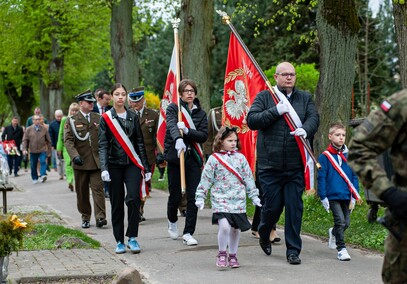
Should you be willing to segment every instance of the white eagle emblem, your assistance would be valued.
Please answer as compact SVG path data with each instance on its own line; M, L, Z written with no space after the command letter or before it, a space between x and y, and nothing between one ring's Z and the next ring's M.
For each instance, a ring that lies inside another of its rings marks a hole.
M230 98L232 98L225 103L225 108L228 114L231 118L235 119L239 119L248 112L249 109L247 105L246 90L244 82L240 80L236 80L235 85L235 89L236 91L230 89L227 92Z
M174 87L174 83L171 83L169 89L170 90L165 90L165 93L161 102L161 108L164 112L165 113L167 108L172 101Z

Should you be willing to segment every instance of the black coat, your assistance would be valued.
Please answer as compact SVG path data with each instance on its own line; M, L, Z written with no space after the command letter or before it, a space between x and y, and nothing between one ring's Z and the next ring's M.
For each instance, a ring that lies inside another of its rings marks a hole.
M185 144L187 148L186 155L188 155L192 152L187 150L192 148L192 142L196 142L200 144L204 143L208 137L208 125L207 116L204 110L202 110L198 99L194 99L194 103L198 108L193 109L191 113L191 117L195 125L196 129L189 129L189 132L182 137L177 126L178 118L178 107L175 103L171 103L166 110L166 133L164 143L164 156L166 161L179 164L179 159L175 147L176 139L183 138ZM183 102L181 100L181 104L187 109L187 105Z
M2 141L9 140L14 140L18 149L19 149L22 142L23 134L24 134L23 129L21 126L17 125L15 130L12 126L13 125L8 125L10 126L6 126L1 136Z
M249 128L253 130L258 130L257 147L257 165L258 169L276 169L280 170L297 169L303 167L301 155L296 141L293 135L290 134L290 129L283 116L279 115L275 104L269 91L266 90L258 93L248 113L247 118ZM290 97L289 101L299 117L303 125L302 128L307 132L307 139L311 139L318 130L319 122L319 115L310 94L306 92L294 89Z
M102 115L100 122L98 134L99 146L99 155L101 171L107 170L111 167L121 167L133 163L118 141L112 133L105 120ZM150 166L147 159L143 136L137 114L131 110L127 110L127 117L124 122L119 118L114 107L111 110L112 115L112 119L118 119L119 123L131 142L143 165L146 173L150 172Z

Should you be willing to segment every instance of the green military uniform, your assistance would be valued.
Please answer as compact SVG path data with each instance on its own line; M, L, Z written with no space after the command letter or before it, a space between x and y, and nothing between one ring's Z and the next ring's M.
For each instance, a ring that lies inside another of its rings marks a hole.
M390 188L394 187L402 191L407 191L407 89L394 94L385 100L381 105L379 109L372 111L368 117L356 130L349 145L349 164L360 178L364 186L369 189L377 196L383 198ZM400 226L402 239L400 242L393 236L390 233L385 242L385 255L382 272L382 279L384 283L407 283L407 222L405 216L396 220L392 217L389 209L386 209L386 216L389 222L398 225L402 223L405 224ZM390 153L391 162L395 173L389 181L385 171L377 162L377 156L389 148L391 148ZM395 209L390 206L391 210Z
M141 118L139 114L139 120L141 128L143 135L146 152L149 164L152 168L151 171L152 173L156 162L156 146L157 148L156 136L158 125L159 115L155 110L148 108L144 107L143 111L141 112Z
M98 129L100 118L100 114L93 112L89 113L89 122L80 111L76 114L67 118L64 130L64 139L65 147L72 161L75 157L80 156L83 162L83 166L72 163L73 171L74 169L75 188L77 196L77 207L79 212L82 216L82 221L90 221L91 213L91 208L89 192L89 187L91 187L94 207L95 220L106 219L104 190L101 175L98 148Z

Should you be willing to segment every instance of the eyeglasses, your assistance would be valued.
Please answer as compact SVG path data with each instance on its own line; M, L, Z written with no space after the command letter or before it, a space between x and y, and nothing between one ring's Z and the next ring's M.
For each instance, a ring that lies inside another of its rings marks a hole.
M285 77L291 76L289 77L295 77L296 75L296 73L277 73L275 74Z
M195 92L195 90L193 89L187 89L183 90L183 93L189 93L194 94Z

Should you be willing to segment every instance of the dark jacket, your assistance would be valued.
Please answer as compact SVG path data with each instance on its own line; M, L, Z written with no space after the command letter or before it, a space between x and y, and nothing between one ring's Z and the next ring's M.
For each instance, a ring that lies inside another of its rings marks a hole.
M123 148L112 133L105 120L102 115L100 122L98 135L99 141L99 155L101 171L109 170L109 167L122 167L133 163ZM134 111L126 109L127 113L127 117L125 122L122 122L118 116L115 109L111 107L112 119L117 119L123 130L127 135L140 159L145 169L146 173L150 172L150 167L147 158L143 136L137 115Z
M9 140L14 140L17 147L20 151L20 146L22 142L23 134L24 134L23 129L21 126L17 125L15 129L14 129L12 125L8 125L10 126L6 126L1 136L2 141Z
M58 141L59 130L61 122L62 121L59 121L55 120L51 122L48 129L51 140L51 143L52 147L56 148L56 145Z
M183 138L185 144L187 148L186 155L192 155L192 142L196 142L200 144L204 143L208 137L208 125L207 116L204 110L202 110L198 99L194 99L194 104L198 107L193 109L191 113L191 117L194 123L196 129L190 128L188 134L184 134L184 137L181 136L180 132L177 126L178 118L178 106L172 102L167 108L166 113L166 122L167 120L166 133L164 143L164 156L166 161L173 163L179 163L179 159L175 147L176 139ZM181 104L186 108L188 108L186 104L181 101ZM196 161L199 163L201 161Z
M294 136L290 134L290 129L283 116L279 115L275 104L269 91L266 90L258 93L248 113L247 118L249 128L253 130L258 130L257 147L257 161L258 169L268 169L289 170L301 168L303 164L300 152ZM294 89L290 97L289 101L299 117L303 125L302 128L307 132L307 139L311 139L317 131L319 124L319 115L310 94L306 92Z

